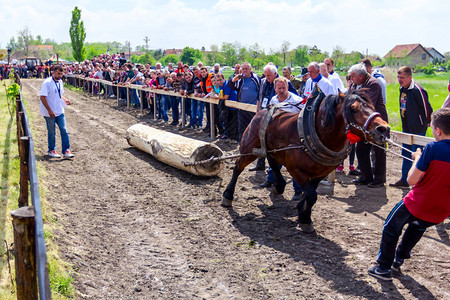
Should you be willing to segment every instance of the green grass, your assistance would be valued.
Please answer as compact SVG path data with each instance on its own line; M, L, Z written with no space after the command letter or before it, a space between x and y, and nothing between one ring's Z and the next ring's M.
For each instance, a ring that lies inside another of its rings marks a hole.
M16 299L15 286L10 282L15 280L14 258L12 250L14 238L13 235L12 220L10 216L10 211L18 208L19 188L20 171L19 167L20 163L18 154L15 115L11 118L7 106L5 90L2 81L0 87L0 146L1 162L0 225L0 299ZM45 202L45 187L40 183L40 192L44 223L44 230L46 238L47 252L52 293L53 299L64 299L73 298L74 294L71 275L72 271L71 267L59 258L58 249L56 244L52 239L54 230L58 225L54 220L51 212L51 208ZM38 177L41 179L45 174L45 170L38 164ZM9 251L9 260L7 254L5 242L7 242ZM33 119L33 114L27 114L31 122Z

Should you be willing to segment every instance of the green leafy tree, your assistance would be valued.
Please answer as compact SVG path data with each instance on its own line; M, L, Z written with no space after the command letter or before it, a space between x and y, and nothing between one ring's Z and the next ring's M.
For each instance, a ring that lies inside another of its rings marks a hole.
M139 58L140 57L135 54L133 54L132 56L131 54L130 61L133 63L138 63Z
M70 29L69 31L71 39L74 59L79 62L83 61L86 56L86 49L84 46L84 42L86 35L83 21L80 21L81 17L81 10L76 6L72 12L72 17Z
M138 57L138 59L137 62L144 65L148 63L152 64L150 65L155 65L156 63L156 61L150 53L146 53Z
M162 59L163 64L166 65L169 63L171 63L175 64L179 61L179 57L176 55L174 54L170 54L166 56Z
M212 46L211 44L210 50L206 55L206 62L208 65L212 65L216 63L220 63L218 64L223 65L225 64L225 60L223 55L218 46L218 45L213 44Z
M308 51L309 47L304 45L300 45L295 49L293 61L295 65L306 67L306 66L309 62Z
M193 65L194 63L199 61L203 59L203 54L200 50L189 47L185 47L183 50L183 51L180 56L180 60L188 64L189 65Z
M223 44L222 42L221 50L222 54L224 57L224 61L225 65L232 66L234 66L237 62L238 64L237 54L233 44L224 42Z
M25 29L19 31L18 36L18 41L17 45L19 49L23 49L26 56L27 56L29 51L29 47L33 40L33 37L29 31L27 27L23 28Z
M6 47L12 49L13 52L16 48L16 42L14 37L11 37L10 41L9 42Z

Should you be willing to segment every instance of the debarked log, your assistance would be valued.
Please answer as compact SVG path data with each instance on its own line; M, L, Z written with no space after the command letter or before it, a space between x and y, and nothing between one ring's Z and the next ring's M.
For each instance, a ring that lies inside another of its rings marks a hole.
M185 137L141 124L135 124L128 128L127 133L127 139L129 144L145 152L150 154L158 160L179 169L198 176L215 176L223 169L224 165L223 161L213 161L196 165L186 166L185 163L191 163L208 159L212 157L219 157L224 154L220 148L213 144Z

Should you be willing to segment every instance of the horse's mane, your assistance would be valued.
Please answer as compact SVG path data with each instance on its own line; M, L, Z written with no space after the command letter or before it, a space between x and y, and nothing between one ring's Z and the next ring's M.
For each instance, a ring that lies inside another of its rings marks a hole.
M351 111L351 105L359 99L361 99L370 104L369 98L366 93L366 89L359 89L361 90L348 92L345 96L343 102L343 109L344 117L348 122L350 121L355 122L353 115ZM330 127L334 126L336 114L336 107L340 104L341 100L340 95L328 95L324 100L325 119L324 126L328 127L329 125Z
M324 126L326 127L330 126L334 126L335 120L336 111L336 107L341 101L339 95L329 95L322 101L324 101L325 119Z

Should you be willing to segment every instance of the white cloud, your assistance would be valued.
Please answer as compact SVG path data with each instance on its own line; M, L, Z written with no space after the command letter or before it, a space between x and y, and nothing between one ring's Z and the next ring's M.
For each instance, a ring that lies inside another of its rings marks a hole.
M432 46L442 52L450 51L450 42L444 34L450 23L444 14L449 11L450 3L445 0L425 1L414 0L386 1L354 0L334 1L330 0L304 1L243 0L191 1L174 0L162 1L149 1L139 0L131 2L113 0L108 2L82 0L70 5L43 0L36 2L21 0L13 2L0 0L2 10L0 44L5 47L11 36L17 36L17 31L27 26L34 36L38 34L45 38L52 38L59 42L70 41L68 32L72 9L77 4L82 10L82 18L85 24L88 42L105 41L117 41L124 43L127 39L134 46L144 44L143 37L149 36L151 48L181 48L185 46L199 47L236 41L248 46L257 43L267 51L271 49L278 49L284 40L290 41L292 47L299 45L316 45L322 50L331 52L337 44L347 51L353 50L384 55L396 44L421 42L424 46Z

